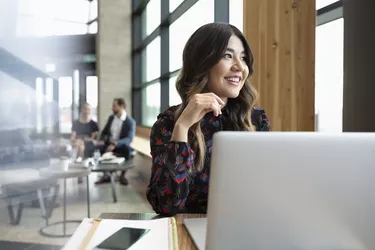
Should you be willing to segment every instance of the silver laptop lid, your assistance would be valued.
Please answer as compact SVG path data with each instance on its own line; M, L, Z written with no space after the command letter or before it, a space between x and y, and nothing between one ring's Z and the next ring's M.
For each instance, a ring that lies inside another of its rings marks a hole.
M358 250L375 249L375 135L371 133L349 133L333 134L311 133L275 133L218 132L214 137L209 193L208 214L207 245L209 250L234 249L280 250L303 249L354 249Z

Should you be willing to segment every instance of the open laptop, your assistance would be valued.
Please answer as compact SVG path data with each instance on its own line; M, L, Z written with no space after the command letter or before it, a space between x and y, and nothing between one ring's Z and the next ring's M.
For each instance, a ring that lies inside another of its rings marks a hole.
M327 134L312 132L271 132L267 133L219 132L214 137L210 182L207 220L186 220L185 224L200 249L215 250L229 249L286 250L302 249L307 250L337 250L364 250L375 249L375 133L351 133ZM206 238L203 233L207 222Z

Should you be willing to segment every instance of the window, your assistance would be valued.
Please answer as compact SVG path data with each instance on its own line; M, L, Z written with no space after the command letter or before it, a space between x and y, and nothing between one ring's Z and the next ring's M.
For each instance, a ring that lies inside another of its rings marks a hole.
M145 37L149 35L160 25L161 19L161 0L150 0L146 7L145 11L143 13L143 20L145 20L145 31L143 35L143 37Z
M192 34L201 26L205 24L210 23L214 21L214 0L200 0L195 4L184 14L170 26L170 34L169 38L170 50L169 57L170 63L169 70L172 71L176 70L182 67L182 59L183 49L187 41Z
M18 6L17 29L17 36L41 36L62 35L87 34L87 23L89 19L90 6L90 2L85 0L19 0ZM95 8L91 7L92 11L97 17L97 9L95 14Z
M36 132L38 133L42 133L44 124L43 123L43 112L44 98L43 79L41 78L37 78L36 81Z
M316 0L316 8L317 10L321 8L325 7L335 2L338 2L338 0Z
M160 76L161 62L160 40L160 36L158 36L147 46L143 53L143 82L147 82L152 80Z
M176 76L169 78L169 106L172 106L177 105L181 103L181 99L176 89L176 81L178 77Z
M73 94L73 114L72 119L75 120L79 118L79 103L80 95L79 91L80 87L79 75L79 71L78 70L74 70L73 75L73 89L74 87Z
M59 121L60 125L60 133L69 133L71 132L72 120L72 106L73 102L72 95L73 85L72 78L70 77L63 77L59 78L59 113L60 117Z
M142 121L143 125L151 127L155 122L160 112L160 105L161 101L160 100L161 95L160 82L153 84L142 89L142 101L143 99L142 108Z
M45 99L45 103L44 107L46 111L45 120L46 118L46 132L48 133L52 133L54 124L56 122L54 119L54 111L53 92L53 79L51 78L47 78L46 81Z
M98 95L98 81L97 76L90 76L86 77L86 100L91 106L91 115L93 120L95 121L99 120L97 119Z
M98 22L96 21L92 23L89 25L89 33L92 34L96 34L98 31Z
M241 31L243 31L243 0L230 0L229 11L229 23L235 26Z
M343 97L343 18L337 20L317 27L316 30L316 70L315 103L315 108L318 119L317 128L318 131L331 132L342 132L342 119Z
M169 0L169 12L173 12L184 0Z
M90 4L89 15L89 21L90 21L98 17L98 2L97 0L93 0Z

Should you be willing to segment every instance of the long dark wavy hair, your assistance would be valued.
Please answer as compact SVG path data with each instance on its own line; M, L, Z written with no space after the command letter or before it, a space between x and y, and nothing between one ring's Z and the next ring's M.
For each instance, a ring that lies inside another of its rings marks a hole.
M234 131L254 131L251 121L251 112L257 97L256 91L247 79L253 74L253 55L249 45L241 31L232 25L223 23L211 23L203 26L194 32L187 42L183 52L183 66L176 82L176 88L183 102L176 111L174 120L178 119L192 97L196 94L206 92L208 81L208 71L221 60L225 53L227 48L228 42L231 36L236 36L243 42L245 57L245 61L249 69L249 75L237 98L228 100L226 107L229 111L230 129ZM188 139L191 146L196 154L194 170L198 171L202 170L204 164L206 147L205 141L201 129L199 121L190 128Z

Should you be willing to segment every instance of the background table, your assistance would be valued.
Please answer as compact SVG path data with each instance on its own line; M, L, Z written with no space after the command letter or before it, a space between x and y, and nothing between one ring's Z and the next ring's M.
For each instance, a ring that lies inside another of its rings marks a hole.
M179 250L198 250L194 242L190 236L183 222L184 218L204 218L207 216L204 214L179 214L175 216L177 224L177 228L178 240ZM154 213L102 213L99 218L106 219L116 219L137 220L148 220L162 218L162 217Z
M63 208L63 221L59 221L51 224L48 224L44 227L40 229L40 233L45 236L52 237L67 237L73 234L66 234L66 223L81 223L83 220L67 220L66 215L66 180L70 178L86 177L87 207L87 214L90 219L90 204L89 181L89 175L91 172L91 168L70 168L66 171L62 170L58 168L49 167L41 170L39 175L43 176L58 179L64 179ZM46 229L52 226L63 224L63 234L50 234L45 232L45 228Z
M134 165L133 160L125 160L124 162L120 164L114 163L115 164L104 163L100 163L96 166L91 167L91 172L104 172L102 173L108 172L110 173L111 181L112 194L114 203L118 202L117 201L116 188L115 184L116 180L116 172L119 171L124 171L124 177L125 179L125 174L127 170L135 166Z

